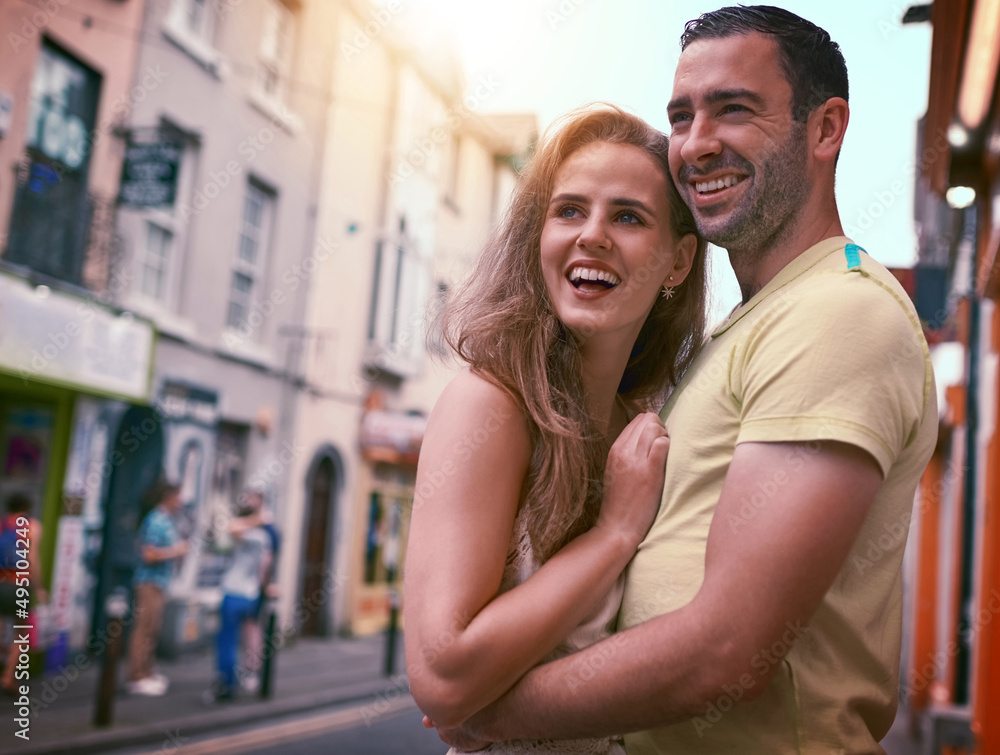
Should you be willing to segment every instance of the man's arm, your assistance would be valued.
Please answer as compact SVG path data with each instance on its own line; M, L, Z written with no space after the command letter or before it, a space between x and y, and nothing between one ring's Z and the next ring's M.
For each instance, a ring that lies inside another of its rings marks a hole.
M658 727L705 713L707 703L723 694L724 687L752 679L745 700L761 694L780 658L763 673L753 659L789 632L787 626L806 625L844 563L881 484L882 472L873 458L859 448L841 443L745 443L737 446L708 537L704 583L692 603L651 620L571 656L532 670L506 695L467 721L461 729L443 731L442 738L467 747L474 740L561 738L607 735ZM741 519L739 528L730 527L731 516L739 519L740 496L772 479L777 470L784 470L790 481L777 489L749 520ZM802 465L789 474L787 458L798 451Z

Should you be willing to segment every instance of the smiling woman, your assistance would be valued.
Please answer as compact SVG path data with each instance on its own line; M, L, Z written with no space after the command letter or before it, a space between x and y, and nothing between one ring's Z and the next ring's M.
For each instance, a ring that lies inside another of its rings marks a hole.
M658 416L640 411L655 405L688 364L702 337L705 298L704 243L695 235L693 219L677 195L667 171L667 137L639 119L611 106L593 106L567 115L548 133L518 183L506 218L486 246L468 285L445 313L443 333L470 369L448 385L429 420L421 453L406 568L407 655L412 694L436 726L451 728L499 697L535 664L592 644L609 634L621 600L621 573L651 523L661 495L667 442ZM605 738L541 743L498 743L490 752L622 753L619 742ZM665 284L678 290L672 301L658 295ZM483 743L464 743L469 751Z

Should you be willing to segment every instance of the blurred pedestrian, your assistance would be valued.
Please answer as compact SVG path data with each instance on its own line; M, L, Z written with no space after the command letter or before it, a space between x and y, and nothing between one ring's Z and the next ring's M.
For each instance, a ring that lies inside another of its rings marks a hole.
M26 616L16 617L19 606L28 605L28 610L39 603L47 603L47 594L43 586L38 554L41 545L42 527L38 520L30 516L32 505L31 498L21 493L14 493L7 498L5 507L6 512L0 519L0 616L5 619L0 635L6 633L7 618L11 624L25 623ZM15 669L20 649L12 640L6 654L6 660L0 684L4 691L15 694ZM21 560L27 561L27 576L18 574L17 562ZM27 588L27 599L19 598L18 587Z
M257 615L262 589L269 573L272 559L271 537L263 527L270 520L262 509L263 495L257 490L244 491L240 515L230 522L229 533L236 543L232 561L222 580L223 599L220 608L220 629L217 638L217 677L212 689L205 696L206 702L216 702L235 699L237 689L237 658L241 626L247 620Z
M188 553L188 543L180 539L174 521L175 516L181 508L180 486L166 481L155 483L149 498L157 502L156 506L143 520L139 535L139 547L140 563L133 578L135 611L136 616L130 640L128 656L128 691L134 695L159 696L165 694L169 685L168 678L153 670L154 654L161 626L168 585L173 572L174 563Z
M243 673L240 674L240 686L249 693L256 692L260 685L259 673L262 667L264 651L263 623L264 619L264 608L268 599L277 597L278 591L275 581L278 552L280 544L280 535L272 520L273 516L266 509L262 502L260 509L261 527L269 538L271 549L270 565L263 579L256 609L243 623L242 632L244 647Z

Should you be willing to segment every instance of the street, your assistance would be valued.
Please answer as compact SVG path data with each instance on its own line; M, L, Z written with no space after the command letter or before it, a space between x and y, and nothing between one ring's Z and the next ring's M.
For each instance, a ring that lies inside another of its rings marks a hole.
M385 755L403 753L410 755L444 755L448 749L438 738L434 731L425 729L421 723L422 715L409 695L404 695L377 705L369 703L344 706L277 719L266 724L243 726L212 734L187 738L177 731L159 743L117 751L119 755L151 755L155 753L175 753L179 755L224 755L228 753L253 753L257 755L307 755L332 753L347 755Z

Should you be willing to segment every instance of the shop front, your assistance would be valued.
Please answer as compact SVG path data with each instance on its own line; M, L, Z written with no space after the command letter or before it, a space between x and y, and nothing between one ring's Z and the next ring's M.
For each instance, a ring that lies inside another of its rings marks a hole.
M43 523L42 541L31 546L41 560L44 585L51 597L48 630L42 641L48 646L48 666L56 667L71 647L82 647L98 616L93 609L99 576L135 558L118 535L137 514L126 507L121 512L104 505L111 491L142 485L145 478L159 473L137 449L148 453L149 444L118 438L120 449L112 436L129 410L139 410L149 397L149 379L156 333L148 322L111 309L95 301L37 285L15 275L0 273L0 506L12 493L24 493L32 500L32 514Z
M398 601L402 588L402 571L416 482L416 466L427 420L425 416L381 410L368 410L363 417L361 432L361 450L362 462L358 482L359 493L354 566L351 571L351 603L350 630L355 635L373 634L388 627L393 601Z

